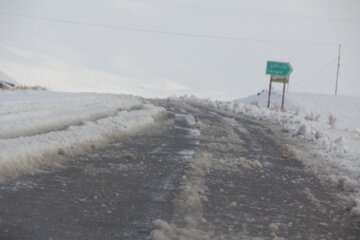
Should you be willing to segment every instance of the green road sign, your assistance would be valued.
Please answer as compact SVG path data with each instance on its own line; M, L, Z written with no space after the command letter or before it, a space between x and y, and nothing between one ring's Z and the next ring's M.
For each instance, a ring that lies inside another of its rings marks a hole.
M267 61L266 73L267 75L278 76L288 77L292 72L293 70L290 64L290 63L279 62L271 61Z

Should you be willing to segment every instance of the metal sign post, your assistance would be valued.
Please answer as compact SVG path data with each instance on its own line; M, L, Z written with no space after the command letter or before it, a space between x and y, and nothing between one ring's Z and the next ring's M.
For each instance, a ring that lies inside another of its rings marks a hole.
M283 91L282 100L281 111L284 111L284 106L285 96L285 92L286 84L284 81L283 86Z
M270 80L269 89L268 102L268 106L266 107L270 108L270 103L272 86L272 82L284 83L283 84L283 91L281 109L283 112L284 110L285 94L286 84L289 83L289 77L293 70L290 64L289 63L270 61L267 62L266 73L267 75L271 75Z
M268 103L267 107L270 108L270 101L271 97L272 83L272 79L270 78L269 90L268 97Z

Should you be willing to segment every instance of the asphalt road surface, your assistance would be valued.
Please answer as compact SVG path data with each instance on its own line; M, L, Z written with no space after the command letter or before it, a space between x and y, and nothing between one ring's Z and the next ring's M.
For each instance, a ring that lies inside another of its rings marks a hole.
M181 103L157 102L167 109L169 113L159 126L140 135L120 139L106 147L69 159L64 166L33 175L23 176L10 182L0 184L0 240L35 239L87 239L119 239L140 240L152 238L156 240L201 239L360 239L360 220L341 207L334 195L335 190L323 184L291 154L269 127L241 116L233 116Z

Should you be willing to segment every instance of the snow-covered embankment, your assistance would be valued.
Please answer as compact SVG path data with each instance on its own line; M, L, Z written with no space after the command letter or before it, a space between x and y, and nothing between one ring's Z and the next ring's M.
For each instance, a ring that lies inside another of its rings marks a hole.
M86 151L100 146L118 137L138 132L154 123L156 118L162 114L165 110L147 103L141 98L123 95L101 94L85 94L59 93L43 91L18 91L14 92L0 92L0 181L16 176L21 173L35 171L42 167L57 164L59 159Z

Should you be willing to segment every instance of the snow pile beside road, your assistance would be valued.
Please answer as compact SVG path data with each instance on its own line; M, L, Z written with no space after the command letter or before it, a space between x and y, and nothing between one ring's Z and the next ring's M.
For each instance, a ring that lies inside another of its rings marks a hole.
M130 110L142 107L143 101L141 98L123 95L91 94L77 94L61 93L42 91L26 91L22 92L1 92L0 97L0 102L1 106L0 111L0 138L11 138L39 134L55 130L60 130L72 125L79 125L87 121L92 121L109 116L114 115L119 111L124 110Z
M163 113L163 109L146 103L140 98L131 96L102 94L78 94L46 92L20 91L22 92L4 92L0 93L1 106L0 111L0 167L0 181L24 172L30 172L47 165L57 164L57 160L67 156L83 152L100 146L119 136L135 133L154 123L154 119Z
M312 115L319 116L318 122L325 124L328 122L330 114L336 118L336 123L338 128L347 128L360 129L360 97L354 96L339 96L320 94L286 92L285 97L286 95L285 107L286 111L296 113L301 116ZM236 103L241 104L257 104L262 107L266 107L268 99L268 91L263 91L255 95L245 98L236 100ZM274 91L272 94L271 100L272 106L280 106L281 104L282 93Z
M265 108L257 105L253 103L249 104L237 101L229 102L224 102L199 99L195 97L181 97L177 100L185 101L192 104L228 112L232 114L242 114L265 123L268 123L275 129L279 128L287 140L289 145L299 158L317 174L319 178L332 184L344 193L343 197L346 202L347 206L353 214L360 215L360 136L359 132L347 129L341 129L336 126L327 124L323 122L309 121L304 119L304 116L300 115L296 112L282 112Z

